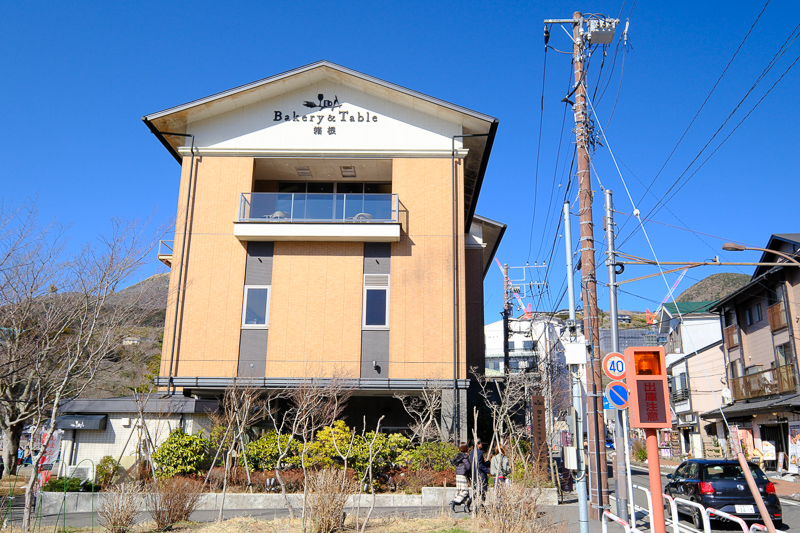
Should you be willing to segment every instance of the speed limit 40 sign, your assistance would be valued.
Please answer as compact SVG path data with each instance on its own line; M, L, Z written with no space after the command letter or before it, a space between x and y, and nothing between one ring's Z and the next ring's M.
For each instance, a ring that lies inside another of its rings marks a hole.
M615 352L611 352L604 357L603 362L603 370L608 377L613 380L620 380L625 378L626 370L626 366L625 359L622 354Z

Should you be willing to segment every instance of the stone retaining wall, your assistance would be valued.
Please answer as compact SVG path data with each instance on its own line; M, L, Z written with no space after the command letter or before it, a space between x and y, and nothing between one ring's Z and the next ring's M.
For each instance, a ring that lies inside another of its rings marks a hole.
M42 492L41 502L43 515L53 515L62 512L70 513L98 511L104 496L103 492L97 494L74 492ZM375 507L446 507L456 494L456 488L424 487L420 495L394 494L375 494ZM224 508L232 510L263 509L278 509L286 507L282 494L268 493L230 493L225 495ZM197 510L217 510L222 502L222 493L201 494ZM542 489L538 503L542 505L556 505L558 502L556 489ZM296 509L302 506L302 494L289 494L289 500ZM372 500L372 495L361 495L361 507L370 507ZM349 497L348 506L356 507L358 494Z

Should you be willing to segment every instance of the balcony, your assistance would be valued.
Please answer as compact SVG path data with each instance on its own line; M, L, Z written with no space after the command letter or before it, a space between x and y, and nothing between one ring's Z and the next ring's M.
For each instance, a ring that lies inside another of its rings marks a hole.
M724 328L723 332L724 332L725 347L729 350L739 345L739 335L736 324Z
M738 401L767 396L788 392L794 392L796 389L796 383L793 365L787 365L740 377L731 379L731 389L734 400Z
M157 255L158 260L171 267L173 252L174 241L170 240L160 240L159 243Z
M671 397L673 403L678 403L689 399L690 394L688 389L680 389L672 392Z
M323 241L364 242L395 242L400 240L399 207L397 195L388 194L262 193L243 193L240 198L238 218L234 225L234 235L242 241Z
M787 327L785 308L783 300L767 308L767 316L771 331L776 331Z

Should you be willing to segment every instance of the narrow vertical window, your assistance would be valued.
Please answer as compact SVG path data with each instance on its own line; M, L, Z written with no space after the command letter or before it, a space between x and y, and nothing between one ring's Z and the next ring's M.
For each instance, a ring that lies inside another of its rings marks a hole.
M268 323L270 286L245 286L242 322L242 328L268 328Z
M363 316L363 327L366 329L381 329L388 328L389 324L389 275L383 274L364 274Z

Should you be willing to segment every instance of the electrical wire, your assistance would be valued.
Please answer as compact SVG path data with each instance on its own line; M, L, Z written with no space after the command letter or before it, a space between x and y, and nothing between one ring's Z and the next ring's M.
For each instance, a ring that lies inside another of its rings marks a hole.
M542 75L542 90L540 104L540 117L536 157L534 183L534 195L536 198L538 191L538 185L539 169L540 155L542 140L542 133L544 109L545 86L546 80L547 48L547 44L545 41L545 46ZM532 237L536 214L536 201L534 201L531 223L531 234L529 240L528 260L530 260L530 256L532 245ZM547 40L549 33L545 33L545 39Z
M709 100L716 90L728 70L747 40L769 4L771 0L767 0L764 6L752 24L732 56L731 57L716 81L677 142L655 176L639 199L640 204L645 196L651 189L660 176L666 166L669 162L695 122ZM625 224L620 229L621 233L625 228Z

